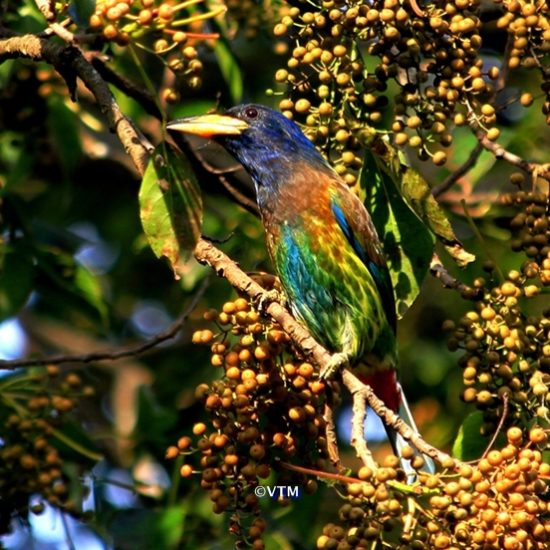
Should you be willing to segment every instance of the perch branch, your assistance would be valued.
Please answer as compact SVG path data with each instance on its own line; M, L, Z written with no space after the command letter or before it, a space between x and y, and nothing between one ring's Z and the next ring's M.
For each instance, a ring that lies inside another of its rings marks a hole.
M370 406L373 411L382 419L385 424L392 427L402 435L402 437L423 453L440 463L445 463L452 461L456 468L460 467L462 463L458 460L428 444L424 440L419 434L410 427L397 415L385 406L382 400L377 397L371 387L362 383L353 373L346 369L342 373L343 383L354 397L362 400Z
M282 328L290 337L295 345L307 356L311 357L321 371L328 364L332 356L328 351L315 341L306 328L293 318L289 312L277 302L268 302L270 294L239 268L237 264L221 251L208 242L201 239L195 249L195 257L201 263L209 266L220 276L226 279L233 287L245 293L252 299L260 302L267 303L266 311ZM363 425L365 405L367 403L387 425L392 427L419 450L439 462L453 460L457 466L461 463L427 443L380 400L369 386L362 383L348 370L344 370L342 376L346 386L354 396L354 420L359 426L359 417L361 417L361 428L360 433L355 425L356 430L353 434L355 448L358 455L367 466L371 465L364 451L363 445L366 445L363 433Z
M341 462L338 449L337 439L334 418L334 412L332 406L328 404L325 404L324 419L326 423L325 432L327 439L327 446L329 457L334 466L340 469Z
M357 455L364 465L376 471L377 466L371 452L368 448L364 433L364 429L367 413L367 401L364 397L363 392L357 391L352 391L346 381L346 371L344 370L342 374L344 383L352 395L353 402L352 409L352 422L351 443L354 447Z
M85 58L80 50L74 46L58 45L32 35L23 35L0 40L0 63L4 60L10 58L24 57L47 62L54 66L64 77L70 90L74 91L76 77L80 78L95 97L102 112L107 119L110 127L117 135L140 174L144 173L148 160L153 149L151 145L122 113L107 85L100 75ZM321 370L331 359L331 354L319 344L315 340L304 327L295 320L286 309L276 302L269 302L270 294L249 277L227 256L204 239L200 239L194 251L196 259L201 263L211 266L217 274L223 277L234 287L247 294L253 299L267 304L266 313L279 323L295 344L306 356L310 356ZM385 407L381 400L376 397L370 387L362 384L348 371L344 371L343 376L347 386L353 388L353 394L360 393L362 397L381 418L421 451L439 461L447 459L447 455L426 443L419 435L414 433L395 413Z

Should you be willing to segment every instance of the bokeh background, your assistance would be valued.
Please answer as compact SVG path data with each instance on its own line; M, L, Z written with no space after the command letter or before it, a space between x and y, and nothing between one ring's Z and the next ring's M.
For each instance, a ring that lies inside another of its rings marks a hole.
M177 336L144 355L84 364L72 361L45 375L39 367L0 371L0 449L12 444L16 435L8 428L10 416L29 406L28 397L47 391L74 399L58 429L66 436L56 441L75 502L83 502L84 515L95 514L88 524L58 511L30 491L30 503L41 513L1 518L12 530L1 538L3 546L10 549L181 548L232 548L225 517L212 514L210 503L194 478L180 479L176 463L164 459L165 450L205 415L194 395L195 386L218 377L207 349L190 343L193 331L211 327L202 317L203 312L236 297L228 283L190 259L178 281L167 262L154 257L141 228L138 202L139 176L86 89L79 85L74 103L62 78L48 65L12 59L0 64L0 249L2 269L0 283L0 355L7 360L119 348L144 342L169 328L203 284L207 284L199 303ZM189 80L196 74L175 78L159 55L113 43L98 44L112 70L144 87L144 72L155 88L169 119L199 113L249 100L277 107L286 88L275 83L274 73L286 64L293 40L272 36L282 2L229 2L221 49L212 38L195 43L201 64L200 83ZM419 297L398 325L401 378L423 435L432 444L449 452L463 419L475 408L460 401L462 378L456 354L448 351L442 325L446 319L456 320L472 306L456 291L447 289L427 273ZM525 256L510 249L509 221L514 212L498 198L516 188L508 181L513 168L484 151L473 168L439 198L465 247L478 261L460 270L442 248L437 250L451 274L467 284L483 274L483 262L493 259L503 271L519 267ZM219 246L246 271L270 271L260 222L211 181L204 185L204 235L219 242ZM542 163L550 146L550 133L541 112L542 98L536 73L520 68L512 73L505 90L510 99L528 91L536 97L528 110L516 102L498 112L501 144L518 155ZM272 509L268 548L312 548L320 526L334 514L338 504L322 489L283 508L267 500L264 507ZM415 151L402 147L410 163L435 187L465 161L477 140L467 128L456 128L445 167L418 158ZM41 32L45 23L33 2L3 2L2 25L14 32ZM112 88L123 111L155 143L163 139L159 121L125 93ZM482 33L485 45L479 53L486 67L500 66L507 34L489 22ZM343 401L337 425L345 461L357 466L349 441L349 401ZM214 145L199 141L191 143L200 156L221 167L235 164ZM371 414L367 430L379 456L389 451L380 425ZM64 383L71 372L81 379L74 392L67 393ZM202 32L218 32L222 24L213 19ZM390 113L383 112L379 126L390 125ZM0 476L11 476L0 458ZM0 485L0 501L9 499ZM212 11L223 3L211 2Z

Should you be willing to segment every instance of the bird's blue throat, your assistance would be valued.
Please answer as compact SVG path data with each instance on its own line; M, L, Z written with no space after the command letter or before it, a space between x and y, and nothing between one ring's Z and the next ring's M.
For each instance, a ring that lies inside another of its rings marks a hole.
M290 180L293 175L293 170L297 165L305 162L317 170L333 173L332 169L317 150L314 145L302 132L296 123L277 113L276 118L266 122L258 120L240 135L223 137L222 144L244 167L252 178L256 188L258 205L261 209L277 194L281 186ZM316 182L311 181L312 191Z

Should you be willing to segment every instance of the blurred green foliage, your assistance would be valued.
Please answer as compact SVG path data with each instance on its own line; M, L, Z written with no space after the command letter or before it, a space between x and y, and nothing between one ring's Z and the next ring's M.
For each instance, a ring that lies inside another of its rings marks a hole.
M32 399L47 396L50 400L45 415L50 426L43 433L61 458L59 479L68 489L58 496L110 546L123 549L230 548L233 544L224 516L212 515L211 504L194 479L179 477L178 462L164 460L165 450L206 415L194 394L195 386L218 376L205 349L190 344L191 332L204 326L201 313L236 296L230 286L190 258L179 264L177 280L168 262L157 258L147 243L140 219L140 178L87 91L79 88L78 101L73 102L61 77L49 66L24 60L3 60L0 55L0 204L0 321L17 320L26 337L25 356L71 355L124 347L153 337L175 320L207 277L208 285L198 305L176 338L142 356L115 361L64 364L50 377L41 366L0 372L0 417L5 426L11 415L35 419ZM97 38L97 44L83 42L82 48L107 56L114 70L159 97L161 110L167 118L203 112L215 106L228 106L243 99L272 105L277 96L266 94L277 68L287 60L293 41L274 38L269 29L288 6L285 2L227 2L230 11L197 31L222 34L220 40L209 38L196 42L202 83L196 82L197 67L174 77L167 59L136 47ZM401 377L425 438L439 448L458 450L466 458L477 457L484 444L473 450L463 436L480 418L466 415L474 410L458 398L462 375L440 329L445 318L457 319L471 307L456 291L446 290L429 275L418 288L407 289L406 306L418 297L399 324ZM460 240L479 260L460 271L441 245L436 246L451 274L470 285L482 272L483 261L493 259L503 271L519 267L524 257L510 251L508 221L513 212L498 202L499 195L514 188L507 180L512 168L485 151L467 176L439 198ZM270 271L259 220L229 199L220 184L205 184L203 233L248 271ZM266 498L262 503L270 523L265 548L312 548L321 526L337 513L338 504L323 489L284 508ZM500 143L521 157L542 161L550 145L550 135L540 112L541 98L533 108L502 114ZM413 158L414 167L434 188L463 163L477 142L466 128L457 128L445 168ZM2 30L34 34L48 27L33 1L2 4ZM7 531L16 512L26 518L28 499L45 487L30 481L8 495L0 483L0 528ZM156 143L163 141L161 126L125 89L115 92L124 112ZM115 467L128 470L136 500L124 509L106 493ZM70 15L76 20L73 32L93 35L87 24L90 2L60 2L59 20ZM536 76L521 69L512 75L507 88L510 95L537 88ZM95 511L92 518L81 510L81 482L99 456L103 457L88 479ZM29 441L8 430L0 430L0 451L14 445L30 445ZM150 469L145 475L136 468L143 460L162 469L171 483L160 485ZM417 230L400 238L415 245L432 237ZM189 8L189 18L215 10L219 2ZM71 400L70 410L61 415L54 396ZM416 269L425 272L429 258L422 246ZM84 384L72 389L65 376L77 372ZM481 55L492 63L503 51L487 51ZM44 500L58 504L54 484ZM166 89L176 92L177 105L169 105ZM385 200L373 196L374 215ZM344 441L346 459L354 463L353 453ZM0 455L0 476L9 475ZM466 213L480 232L476 236L468 222ZM221 153L215 148L208 158L217 160ZM197 150L209 156L202 143ZM95 388L93 396L81 387ZM46 377L31 383L33 375Z

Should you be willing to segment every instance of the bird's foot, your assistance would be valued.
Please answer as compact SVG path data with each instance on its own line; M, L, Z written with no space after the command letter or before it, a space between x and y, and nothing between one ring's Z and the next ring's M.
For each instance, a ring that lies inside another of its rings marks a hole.
M336 373L341 368L348 365L350 360L350 355L345 352L341 352L332 355L330 360L328 362L322 369L319 375L320 379L331 379Z
M286 297L283 293L276 289L273 289L265 291L258 297L254 300L254 304L260 312L265 313L267 309L271 303L276 302L280 304L281 306L286 307L287 302Z

